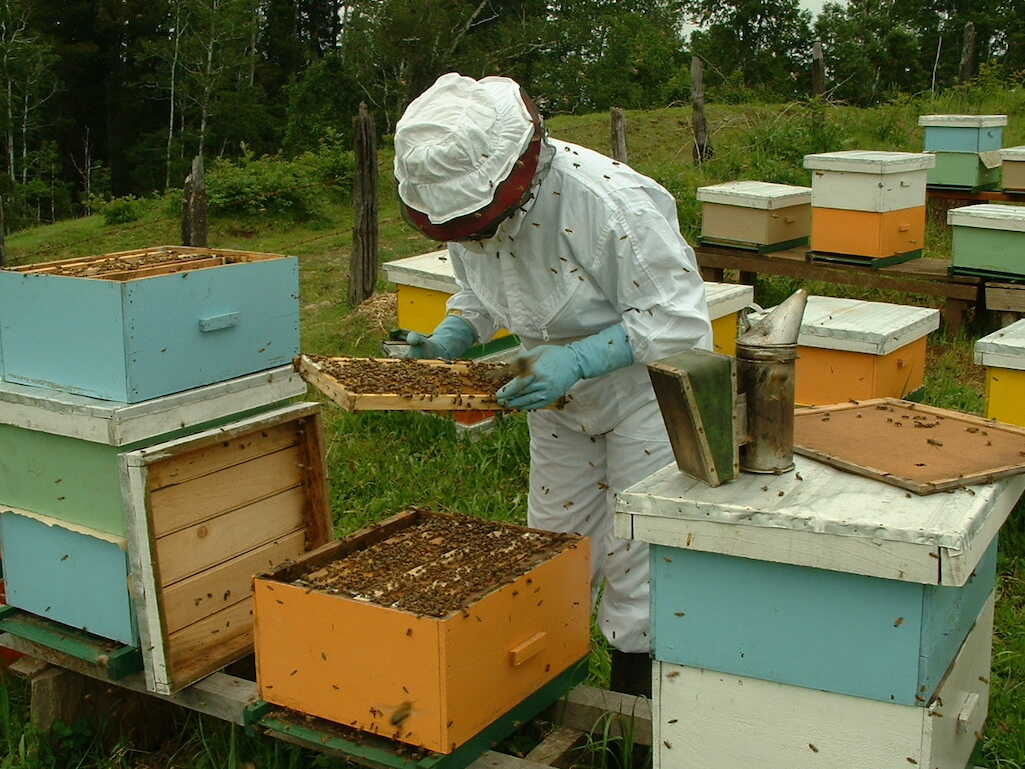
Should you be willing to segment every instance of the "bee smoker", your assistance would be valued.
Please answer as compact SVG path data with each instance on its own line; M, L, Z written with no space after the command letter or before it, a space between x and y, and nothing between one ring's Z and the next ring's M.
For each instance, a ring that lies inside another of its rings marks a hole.
M797 343L808 294L801 289L753 324L747 324L737 340L736 358L702 350L687 350L647 365L679 470L715 487L727 482L742 472L779 474L793 469L793 444Z
M738 389L746 401L746 441L740 447L740 471L779 474L793 469L793 447L797 342L807 301L807 291L800 290L741 333L737 340L736 350Z

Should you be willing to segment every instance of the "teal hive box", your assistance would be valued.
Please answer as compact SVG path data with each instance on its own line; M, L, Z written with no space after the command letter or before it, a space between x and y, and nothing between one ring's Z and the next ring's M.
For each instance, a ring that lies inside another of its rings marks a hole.
M994 187L1000 183L1002 162L999 151L991 151L984 153L935 152L936 164L929 170L927 180L930 186L973 189Z
M923 705L953 661L995 585L997 545L994 540L965 587L948 587L905 582L661 546L652 546L652 614L655 657L661 661L905 705ZM732 627L727 638L721 630Z
M134 405L121 404L45 389L0 382L0 504L49 517L119 538L127 535L127 521L122 498L119 457L124 452L199 431L213 425L267 409L306 392L306 385L290 366L286 366Z
M918 125L924 128L924 151L931 152L981 153L999 150L1003 145L1003 130L1008 121L1006 115L925 115L919 117Z
M0 509L0 531L8 604L79 629L132 646L138 646L138 635L129 595L127 540L104 535L40 516Z
M953 234L952 253L952 270L956 273L979 275L985 277L1025 277L1025 208L1011 205L981 204L949 210L947 222L951 225Z
M135 403L287 364L299 353L298 259L276 255L179 247L161 247L139 251L0 270L0 372L4 381L48 388L125 403Z

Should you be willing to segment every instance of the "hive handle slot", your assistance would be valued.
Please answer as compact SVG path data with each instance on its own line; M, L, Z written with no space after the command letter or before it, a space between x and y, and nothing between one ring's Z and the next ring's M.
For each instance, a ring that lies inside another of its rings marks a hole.
M238 325L240 318L240 312L231 312L218 315L210 316L199 319L199 325L200 331L205 333L230 328Z
M547 644L547 632L538 632L523 642L511 649L509 653L511 664L515 667L521 666L546 648Z
M959 711L956 720L956 734L966 734L970 724L975 710L979 703L980 699L979 694L973 692L966 696Z

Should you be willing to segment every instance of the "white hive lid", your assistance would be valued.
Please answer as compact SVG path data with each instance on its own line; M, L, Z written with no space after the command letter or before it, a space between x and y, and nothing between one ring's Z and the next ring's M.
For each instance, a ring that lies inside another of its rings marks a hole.
M840 171L874 174L888 174L924 170L935 166L935 158L933 154L863 150L849 150L836 152L806 155L804 159L804 167L809 170Z
M798 342L802 346L880 355L886 355L939 329L940 313L936 309L844 298L813 296L808 299Z
M454 294L458 289L447 250L440 250L388 262L382 265L388 280L397 284Z
M1025 318L978 340L975 345L974 352L975 363L985 366L1020 370L1025 370Z
M980 204L948 210L947 222L952 226L960 226L1021 232L1025 232L1025 207L996 204Z
M1014 147L1001 149L1000 154L1003 161L1025 161L1025 145Z
M1006 126L1008 122L1007 115L962 115L924 115L919 117L917 125L925 127L953 127L976 128Z
M754 290L752 286L723 283L717 283L705 282L705 291L711 319L715 320L737 312L744 307L752 303L754 298Z
M779 209L792 206L810 204L811 200L811 188L757 181L734 181L716 185L700 187L697 191L697 199L702 202L771 210Z

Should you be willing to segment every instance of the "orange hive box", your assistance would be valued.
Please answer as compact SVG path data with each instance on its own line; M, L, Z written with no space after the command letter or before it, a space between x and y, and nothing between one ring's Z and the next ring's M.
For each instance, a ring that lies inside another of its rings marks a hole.
M414 509L310 553L295 564L254 579L257 672L260 695L267 702L442 753L451 752L587 654L589 650L590 584L590 540ZM462 536L469 527L489 527L488 551L476 574L455 568L472 548ZM460 585L469 585L460 609L435 601ZM431 588L418 594L408 585L419 580Z
M888 258L917 251L923 248L924 242L926 211L925 206L882 212L859 211L816 207L812 207L812 221L811 248L816 252L860 256L872 258Z

